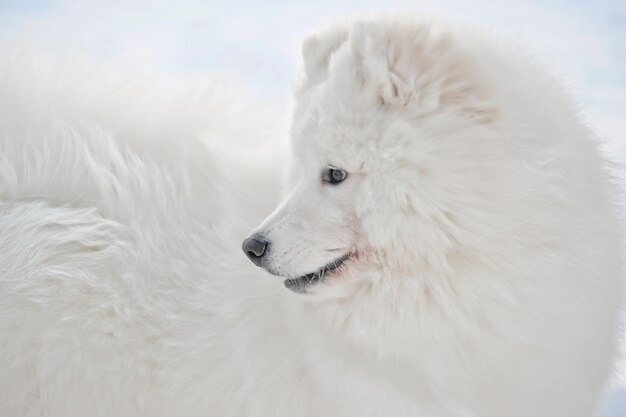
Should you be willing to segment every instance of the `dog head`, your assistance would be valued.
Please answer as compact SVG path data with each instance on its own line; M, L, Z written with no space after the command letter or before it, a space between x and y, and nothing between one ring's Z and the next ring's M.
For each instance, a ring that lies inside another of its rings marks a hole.
M509 174L506 148L493 124L498 116L462 50L452 35L432 25L417 25L411 22L382 20L359 22L348 27L334 27L307 39L303 44L304 76L295 92L296 102L291 135L295 163L291 178L294 185L290 196L244 243L244 250L255 263L271 273L286 278L286 287L299 292L349 295L364 284L392 286L397 276L414 276L419 271L445 271L451 263L471 256L471 248L478 245L474 233L490 221L482 214L488 206L492 208L499 193L506 193L504 176Z

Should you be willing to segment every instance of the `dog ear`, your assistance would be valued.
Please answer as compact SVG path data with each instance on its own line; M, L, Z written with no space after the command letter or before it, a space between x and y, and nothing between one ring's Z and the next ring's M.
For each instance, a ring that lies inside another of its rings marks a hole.
M377 27L375 22L358 22L350 29L349 41L352 48L362 66L363 83L374 83L383 103L405 105L409 102L413 93L413 87L391 68L390 57L390 43L385 33Z
M316 84L327 76L330 59L333 53L340 48L340 46L346 42L348 35L348 31L346 27L340 26L335 26L327 29L323 32L308 36L302 43L302 56L303 58L305 79L303 83L305 87Z

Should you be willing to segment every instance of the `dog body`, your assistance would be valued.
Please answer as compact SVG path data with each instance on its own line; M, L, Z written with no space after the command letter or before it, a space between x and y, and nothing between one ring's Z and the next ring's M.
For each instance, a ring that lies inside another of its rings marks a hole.
M293 161L287 177L292 193L266 221L260 222L278 204L283 167L288 167L279 145L254 142L265 131L233 92L149 97L139 90L77 82L74 75L63 85L31 77L6 62L0 80L1 163L0 168L0 416L81 416L206 416L591 417L611 368L621 287L620 237L611 181L591 136L558 86L508 45L492 42L475 33L404 19L384 18L331 28L307 39L303 47L305 74L297 88L292 130ZM243 247L258 269L241 254L240 242L259 223ZM288 288L267 273L283 277Z

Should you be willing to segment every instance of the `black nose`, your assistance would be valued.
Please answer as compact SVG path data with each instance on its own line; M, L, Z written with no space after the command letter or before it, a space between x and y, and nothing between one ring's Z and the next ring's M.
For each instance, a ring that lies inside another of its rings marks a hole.
M263 258L267 251L266 251L268 243L263 237L256 235L248 238L243 241L242 248L244 252L247 256L255 265L260 266Z

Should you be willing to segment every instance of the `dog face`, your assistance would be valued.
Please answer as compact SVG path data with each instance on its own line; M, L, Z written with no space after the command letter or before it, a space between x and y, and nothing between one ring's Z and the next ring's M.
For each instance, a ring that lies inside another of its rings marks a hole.
M306 40L303 46L305 77L296 93L297 102L292 127L292 145L294 153L293 191L283 204L244 242L244 250L255 263L273 274L286 278L285 285L296 292L316 293L342 288L342 295L366 281L370 284L388 283L392 275L409 275L422 268L443 268L462 251L463 218L458 211L469 202L478 210L489 201L468 201L481 193L489 181L481 182L481 176L492 175L490 158L481 165L474 162L486 152L497 153L500 146L491 126L495 114L473 81L461 55L456 53L449 38L430 27L409 28L400 28L397 35L389 28L396 26L377 23L359 23L349 28L334 28Z

